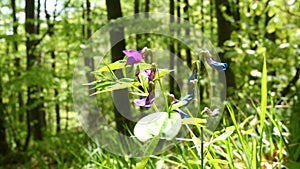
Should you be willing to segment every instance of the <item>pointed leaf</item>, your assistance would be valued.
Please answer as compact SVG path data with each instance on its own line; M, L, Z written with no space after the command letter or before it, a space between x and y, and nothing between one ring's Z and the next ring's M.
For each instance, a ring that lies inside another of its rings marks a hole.
M219 141L225 140L226 139L231 135L233 134L234 130L229 130L225 132L213 140L212 143Z
M155 79L160 78L167 74L168 74L173 71L175 70L163 69L158 69L158 73L155 77Z
M206 119L196 118L184 118L186 119L182 119L182 124L185 124L198 125L202 123L206 123L208 121Z
M133 85L130 83L118 83L113 85L112 85L109 87L105 89L97 91L96 93L92 94L93 95L107 92L111 92L111 91L123 89L131 87Z
M97 73L106 72L107 72L111 70L115 70L120 69L125 67L126 63L126 61L124 60L121 60L117 61L101 68L96 71Z
M189 102L185 101L181 101L177 103L171 105L171 111L172 111L187 104Z

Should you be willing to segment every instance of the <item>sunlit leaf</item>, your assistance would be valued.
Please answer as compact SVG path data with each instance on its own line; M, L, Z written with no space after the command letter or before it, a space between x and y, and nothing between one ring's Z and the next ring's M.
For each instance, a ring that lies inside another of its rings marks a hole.
M209 163L214 164L214 163L227 165L228 163L228 161L224 160L216 159L213 159L209 160Z
M212 143L214 142L221 141L226 139L233 134L234 130L228 130L213 140Z
M112 70L115 70L120 69L125 67L126 63L126 61L124 60L120 60L118 61L117 61L101 68L96 71L96 72L100 73L102 72L106 72L110 70L108 69Z
M189 102L185 101L181 101L177 103L171 105L171 107L170 111L174 110L187 104Z
M111 92L111 91L123 89L131 87L137 84L135 83L137 82L132 82L134 83L117 83L113 85L108 85L110 86L102 90L100 90L94 93L93 95L107 92Z
M171 113L170 115L170 119L168 113L164 112L158 112L146 116L139 120L136 125L134 129L134 134L140 141L144 142L151 139L155 136L160 136L160 138L170 140L174 138L178 133L181 127L181 118L179 114L177 113Z
M186 124L197 125L206 123L208 121L206 119L196 118L184 118L186 119L182 119L182 124Z
M276 28L276 24L273 19L271 19L268 24L266 29L269 34L273 33L274 31L275 33Z
M160 78L167 74L168 74L174 70L164 69L158 69L158 73L155 77L155 79Z
M265 123L264 122L266 114L267 100L267 69L266 62L266 58L264 55L263 68L262 72L261 87L261 103L260 120L260 125L261 123L260 129L260 133L262 134Z
M138 64L141 70L143 70L148 69L152 67L151 64L146 63L142 62L138 63Z

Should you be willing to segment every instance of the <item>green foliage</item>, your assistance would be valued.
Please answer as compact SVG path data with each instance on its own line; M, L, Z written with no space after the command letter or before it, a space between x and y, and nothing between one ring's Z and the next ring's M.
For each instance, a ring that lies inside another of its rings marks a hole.
M54 24L52 37L47 33L48 27L42 6L41 11L41 17L30 21L36 24L40 23L40 34L31 35L25 34L24 23L24 2L16 0L17 23L13 23L11 1L0 2L0 57L1 99L4 105L0 105L4 115L6 133L11 152L4 157L0 157L1 168L183 168L200 168L204 159L204 168L284 168L299 168L300 146L299 113L299 88L300 84L299 80L290 86L288 91L283 97L282 92L295 76L296 70L300 63L300 24L299 20L300 12L300 2L292 0L287 1L273 0L252 1L248 0L242 1L229 0L229 5L232 16L225 13L226 6L215 7L215 1L189 1L189 14L181 13L182 18L189 16L189 20L199 29L203 29L204 33L212 42L216 46L218 40L217 31L217 20L215 12L217 8L222 9L224 17L233 25L230 39L216 49L225 53L224 59L231 60L230 68L235 78L237 88L231 89L233 94L228 102L226 112L223 117L223 123L218 127L218 131L213 132L211 137L205 136L204 143L204 155L200 150L202 140L198 135L207 122L201 118L182 119L183 126L189 125L193 127L188 138L182 138L182 143L165 153L144 158L131 158L117 156L100 148L81 131L75 121L77 113L72 111L72 84L73 70L77 61L77 57L88 38L88 27L93 32L108 23L105 2L101 1L91 0L91 21L87 20L86 4L79 0L59 2L58 8L65 6L55 19L49 4L47 8L50 15L50 23ZM124 78L118 79L113 76L112 72L118 69L131 69L123 59L112 64L108 63L93 73L98 77L106 77L101 81L96 81L95 87L99 89L96 93L106 97L96 99L101 108L107 110L104 115L110 123L114 123L113 106L109 101L111 99L108 93L114 90L129 88L136 89L130 93L135 97L146 97L147 93L139 91L140 82ZM24 149L27 134L26 113L42 103L46 116L46 122L45 137L43 141L36 141L31 138L27 150ZM168 49L170 38L150 34L140 39L139 45L160 49ZM40 57L31 69L27 69L26 44L26 38L38 41L34 49L33 54ZM150 2L150 11L168 11L168 2L155 0ZM121 1L123 16L134 14L134 0ZM43 89L32 96L37 100L32 104L27 103L28 94L27 88L37 86ZM62 133L56 134L56 105L59 105ZM136 48L136 37L132 36L126 38L127 48ZM172 70L160 69L156 80L172 72L176 75L176 69ZM204 101L209 100L208 87L203 87ZM182 58L187 59L185 49L182 44L180 49ZM145 3L139 0L140 12L145 11ZM151 68L150 64L140 63L140 69ZM183 2L175 2L181 9L187 5ZM170 110L180 107L179 103L170 106ZM17 33L13 33L13 26L18 26ZM141 25L154 27L160 25ZM201 81L206 83L206 79L202 77ZM53 60L52 50L56 56ZM199 15L201 10L205 16ZM59 93L55 94L54 89Z

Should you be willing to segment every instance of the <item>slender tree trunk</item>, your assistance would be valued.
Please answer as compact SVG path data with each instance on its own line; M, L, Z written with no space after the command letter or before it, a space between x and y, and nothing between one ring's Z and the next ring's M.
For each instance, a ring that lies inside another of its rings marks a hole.
M56 102L55 100L55 105L56 123L56 132L59 133L61 129L60 122L60 106L58 101L58 97L59 93L57 87L58 86L54 87L54 95ZM44 6L45 12L48 28L49 31L48 32L49 37L52 38L54 35L54 25L55 19L56 17L54 12L53 14L53 21L51 21L51 15L48 13L47 8L47 1L44 1ZM55 50L53 49L51 49L50 52L51 57L53 62L52 61L52 66L53 76L55 79L56 75L56 57Z
M181 77L181 73L182 65L181 65L183 62L181 52L181 45L179 41L176 41L177 49L176 56L177 54L176 60L177 58L177 73L176 71L177 77L177 83L175 83L176 91L175 89L174 94L175 98L179 98L181 97L180 86L184 85L183 84L183 81L184 77ZM177 24L181 25L181 0L177 0L176 10L177 14ZM178 29L177 32L178 35L182 34L181 33L181 29Z
M68 100L72 100L70 99L71 95L72 94L68 93L67 101L65 107L66 114L65 121L66 119L65 128L66 132L68 130L69 120L69 104ZM66 56L67 54L67 61L66 70L70 70L70 51L67 51ZM67 82L67 91L71 91L69 90L70 86ZM68 37L68 32L67 35Z
M145 0L145 9L146 17L149 17L147 15L149 14L146 14L150 12L150 0Z
M66 132L68 130L69 122L69 112L70 108L69 107L69 103L68 101L71 100L71 93L68 92L68 94L67 101L65 107L66 115L65 119L66 121L65 128ZM70 60L71 54L69 50L67 52L66 50L67 60L66 70L70 70ZM70 86L68 82L67 85L67 91L71 91L69 90L70 88ZM69 32L67 32L66 34L67 38L69 36Z
M185 15L184 19L189 22L189 2L188 0L184 0L185 7L184 5L183 11ZM192 61L191 52L190 48L188 48L184 51L186 51L186 58L187 64L189 68L192 68ZM187 28L185 30L185 36L189 37L190 35L190 30L191 29Z
M145 47L146 46L150 48L151 48L151 45L149 40L148 39L149 35L148 37L148 33L146 33L142 36L142 40L140 40L144 42L140 43L143 45L141 46L140 44L141 49ZM145 14L145 18L148 18L149 17L150 7L150 0L145 0L145 11L144 9ZM150 61L150 63L154 61L153 60L152 55L151 58L146 57L145 60L145 62L149 63Z
M42 109L43 109L43 103L39 97L38 99L38 97L42 91L42 90L41 86L37 85L33 85L35 86L28 86L27 101L27 105L31 107L32 105L32 108L27 110L26 114L27 132L26 140L24 149L27 149L32 131L35 140L41 140L43 139L43 135L42 128L44 127L43 120L45 114L44 113ZM28 35L26 39L26 45L27 65L27 69L28 71L33 68L35 64L39 65L41 61L41 57L36 55L34 50L36 43L35 45L35 40L30 39L32 38L31 36L38 33L39 32L37 28L39 27L37 23L37 26L34 21L35 21L35 0L26 0L25 9L25 30ZM36 104L38 105L33 105Z
M213 39L214 35L214 22L213 21L214 17L213 13L214 15L214 2L213 1L215 0L210 0L210 39ZM214 44L213 41L212 44Z
M18 106L17 110L18 114L18 120L21 124L22 123L24 119L24 115L22 109L23 106L24 108L24 103L22 95L22 92L19 91L17 94L18 102ZM18 24L16 6L15 0L11 0L12 11L13 25L13 33L14 35L18 35ZM22 71L20 63L20 59L21 58L17 57L15 59L16 72L15 73L17 77L20 77L21 75L21 71ZM16 135L14 134L15 135L14 140L17 146L17 149L20 149L21 147L21 142L17 134ZM14 52L18 52L18 42L15 40L13 43L13 48ZM18 133L18 130L15 131L13 131Z
M205 26L204 22L205 24L204 17L204 0L201 0L201 8L200 12L201 20L201 31L204 36L205 34ZM205 86L207 86L200 83L199 84L199 91L200 97L199 95L200 101L201 105L202 104L204 95L204 91L206 91L207 95L207 97L209 97L209 93L208 89L206 88L207 90L205 90ZM205 63L201 62L200 70L199 74L201 75L199 76L204 76L205 72L205 69L204 64ZM204 47L204 39L203 40L202 38L201 43ZM204 60L203 57L202 60Z
M266 32L265 37L273 42L275 42L276 38L277 38L276 35L276 31L275 31L271 33ZM265 15L265 27L267 27L267 26L270 21L275 15L271 16L268 15L268 12L266 12ZM266 10L270 2L270 0L269 0L266 2L266 6L265 8Z
M170 63L169 67L172 71L174 69L175 65L175 47L174 43L172 39L170 39L169 49L170 51ZM174 23L174 19L175 7L174 0L170 0L169 3L169 14L171 15L170 18L170 24L172 24ZM175 84L174 75L175 75L174 72L171 72L169 76L169 87L170 93L175 93L175 87L174 82ZM170 30L171 32L175 32L174 31L171 26Z
M230 22L231 21L226 20L221 9L222 5L226 7L225 13L230 16L232 16L232 11L231 13L230 8L228 0L215 0L215 4L216 12L218 27L218 45L219 47L223 47L224 42L230 39L230 38L233 28ZM229 98L234 93L229 91L234 91L235 88L236 90L235 76L231 69L229 69L225 71L227 84L227 87L232 89L233 90L228 90L228 94ZM229 65L231 64L231 60L230 58L226 58L224 57L226 50L223 54L223 52L219 53L220 59L224 62L228 63Z
M92 31L91 26L92 22L91 15L91 5L90 0L85 0L85 4L82 4L83 11L82 16L82 20L85 21L82 25L82 36L84 40L85 40L89 39L92 35ZM95 69L94 62L94 58L91 56L87 54L85 58L84 59L84 63L88 70L86 73L86 77L89 83L95 81L95 78L93 73L92 73ZM97 112L95 113L89 113L87 117L88 122L89 120L90 127L93 127L96 120L99 116ZM94 89L96 89L95 85L90 85L88 91L91 98L96 99L96 96L91 94L93 94L97 91ZM88 51L92 50L89 45L88 45L86 49L84 50Z
M0 151L0 155L5 156L10 150L8 143L7 144L6 132L5 123L6 125L5 118L5 112L4 114L5 109L2 98L2 72L0 72L0 148L1 146Z
M46 124L46 115L44 101L43 88L39 83L37 86L37 92L40 96L41 95L37 100L38 101L37 108L37 112L33 113L35 114L33 115L37 117L33 119L33 121L37 121L34 126L34 139L37 140L42 140L43 138L43 129L45 128ZM37 22L35 24L35 34L40 34L40 20L41 4L41 0L37 0L38 4L37 9L37 13L36 18ZM34 62L38 64L37 65L38 69L42 69L42 59L41 52L39 51L36 52L38 53ZM39 43L35 42L35 49L37 44Z
M28 35L30 35L34 34L34 24L32 21L34 20L35 2L34 0L26 0L25 11L25 30ZM32 51L33 45L33 40L30 39L30 37L26 36L26 45L27 65L27 70L29 70L33 65L35 58ZM27 149L29 142L31 134L31 126L30 117L31 111L29 110L28 109L26 113L27 133L26 140L24 149ZM34 101L32 97L33 89L32 87L28 87L27 100L27 105L32 105Z
M134 0L134 10L135 18L136 18L140 17L137 15L139 12L139 0ZM136 34L136 39L135 37L136 43L136 48L137 50L141 50L142 49L139 44L140 43L141 35L140 34Z
M83 23L84 32L87 32L83 34L84 38L87 39L91 37L92 35L92 31L90 26L91 22L91 15L90 17L91 9L91 5L89 0L86 0L86 18L83 18L84 20L86 19L87 23L86 27ZM94 61L92 57L86 57L84 61L85 61L85 65L90 68L90 72L89 70L86 75L88 79L89 82L91 82L95 81L95 79L92 73L92 70L93 72L95 68L94 63ZM94 86L90 86L89 94L91 95L92 94L96 92L94 88ZM83 17L85 17L84 15L83 13Z
M121 90L115 91L113 92L114 106L114 111L115 119L118 131L121 132L128 134L128 131L125 130L124 125L127 125L131 130L133 126L133 125L130 120L129 120L125 118L120 114L122 114L130 118L131 116L130 104L128 96L128 91L127 89L123 89ZM125 49L125 43L124 28L120 27L115 27L115 29L110 31L110 40L111 48L112 62L114 62L118 60L123 59L124 55L122 51L123 50ZM106 0L106 3L108 20L115 19L121 17L122 17L122 12L121 7L120 0ZM118 70L114 72L119 79L123 76L121 71Z

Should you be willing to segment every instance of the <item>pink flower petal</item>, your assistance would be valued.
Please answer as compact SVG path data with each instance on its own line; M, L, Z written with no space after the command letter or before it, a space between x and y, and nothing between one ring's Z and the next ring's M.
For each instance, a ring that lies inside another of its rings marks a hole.
M123 50L123 53L127 55L128 57L127 62L126 60L126 64L131 65L132 65L139 62L143 59L143 54L135 50Z

